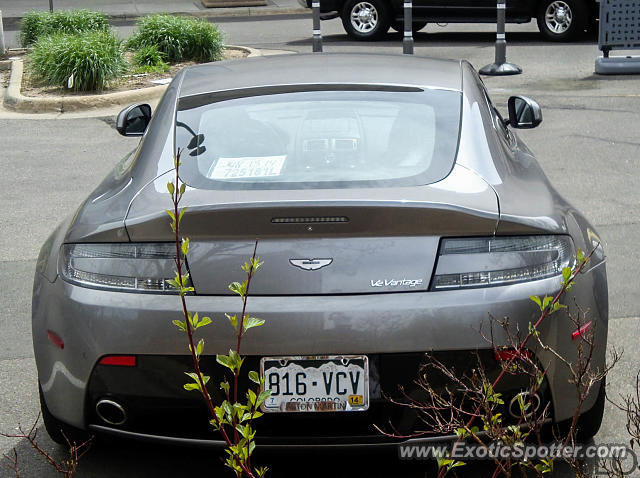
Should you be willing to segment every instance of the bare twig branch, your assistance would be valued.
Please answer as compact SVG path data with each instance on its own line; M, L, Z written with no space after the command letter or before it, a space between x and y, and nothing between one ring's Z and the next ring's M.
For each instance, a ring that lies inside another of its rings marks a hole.
M65 476L65 478L72 478L75 474L80 460L89 449L93 438L91 438L79 445L74 444L65 436L67 443L70 457L66 460L58 461L38 445L37 438L37 430L36 428L40 418L40 413L28 431L25 432L21 425L17 425L19 433L15 434L10 434L0 433L0 436L11 438L25 439L35 451L45 458L46 461L59 473ZM11 462L9 466L14 472L18 478L20 475L18 467L18 454L14 447L13 457L4 456Z

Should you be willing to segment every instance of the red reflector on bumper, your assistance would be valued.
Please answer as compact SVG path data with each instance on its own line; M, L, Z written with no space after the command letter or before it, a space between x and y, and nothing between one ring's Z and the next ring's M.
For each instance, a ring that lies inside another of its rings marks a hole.
M494 350L494 356L495 360L500 361L508 361L514 358L518 357L518 353L515 349L511 348L505 349L498 349ZM523 357L532 358L532 353L528 350L524 349L520 353Z
M64 343L60 336L59 336L54 332L50 330L47 330L47 336L52 343L62 350L63 348L64 350Z
M572 336L572 340L574 340L581 336L591 327L593 321L589 321L579 328L579 329L572 333L571 338Z
M98 363L102 365L127 366L136 366L136 356L104 356Z

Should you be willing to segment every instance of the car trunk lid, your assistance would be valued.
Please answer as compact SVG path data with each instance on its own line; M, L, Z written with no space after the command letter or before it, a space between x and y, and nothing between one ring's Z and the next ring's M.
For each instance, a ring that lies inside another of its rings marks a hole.
M245 278L240 266L251 257L257 240L257 256L265 263L251 283L250 295L298 295L378 293L427 291L436 260L440 238L446 236L493 235L498 221L498 208L495 193L483 180L465 168L456 167L446 179L436 184L410 188L273 191L245 191L235 199L232 191L188 190L182 202L187 209L183 219L181 234L191 240L188 264L196 294L211 295L231 294L227 284ZM172 240L167 214L158 210L158 202L170 207L169 194L160 192L168 179L166 175L143 190L133 202L126 220L126 226L132 242Z

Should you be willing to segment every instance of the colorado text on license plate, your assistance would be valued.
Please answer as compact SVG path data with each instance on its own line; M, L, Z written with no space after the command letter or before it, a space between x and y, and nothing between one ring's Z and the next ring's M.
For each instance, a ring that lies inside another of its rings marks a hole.
M271 395L262 406L263 412L318 412L363 411L369 408L369 391L368 360L366 356L299 356L295 357L266 357L261 359L261 372L265 379L265 389L271 389Z

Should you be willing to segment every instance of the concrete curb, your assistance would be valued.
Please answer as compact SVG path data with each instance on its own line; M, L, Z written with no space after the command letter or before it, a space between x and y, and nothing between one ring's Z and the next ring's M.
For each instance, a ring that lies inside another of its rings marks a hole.
M118 106L125 106L132 103L143 102L159 98L166 91L167 85L163 85L113 93L80 96L42 97L28 97L21 94L21 87L24 67L22 59L0 62L0 69L4 69L3 64L10 63L11 75L5 97L5 107L16 112L31 113L59 113L80 111ZM240 46L227 45L226 48L243 51L248 53L247 57L253 57L262 56L261 50Z
M23 72L23 60L13 60L10 79L5 98L5 106L9 109L16 111L28 113L48 113L53 112L62 113L66 112L108 107L116 105L147 101L161 96L166 89L166 84L154 87L99 95L95 95L60 97L28 97L21 94L21 87Z

